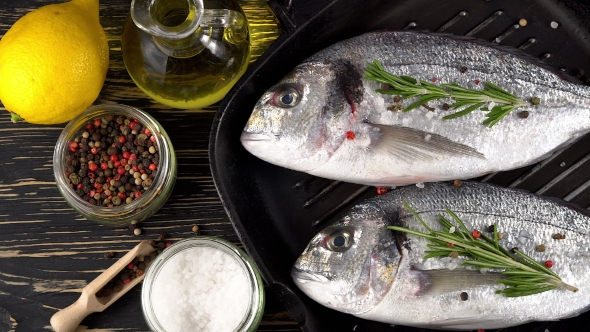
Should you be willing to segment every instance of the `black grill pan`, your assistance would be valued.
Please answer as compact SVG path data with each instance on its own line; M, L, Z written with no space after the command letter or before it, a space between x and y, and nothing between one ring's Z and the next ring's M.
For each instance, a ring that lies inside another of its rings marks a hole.
M367 321L326 308L311 300L296 288L290 277L290 268L313 235L361 200L376 194L375 188L322 179L271 165L256 158L243 149L239 140L241 132L258 98L291 69L308 56L337 41L369 31L388 29L392 30L415 29L471 36L520 49L556 70L560 70L584 82L590 82L590 1L510 0L381 0L270 0L269 5L281 22L282 34L268 50L248 71L224 99L214 121L210 139L210 164L217 189L231 221L246 249L256 262L266 281L305 331L421 331L425 330ZM573 202L587 209L590 204L590 136L586 136L567 148L537 165L489 175L478 180L527 190ZM590 312L577 317L557 322L537 322L498 331L517 332L589 331ZM521 19L526 19L526 25L519 24Z

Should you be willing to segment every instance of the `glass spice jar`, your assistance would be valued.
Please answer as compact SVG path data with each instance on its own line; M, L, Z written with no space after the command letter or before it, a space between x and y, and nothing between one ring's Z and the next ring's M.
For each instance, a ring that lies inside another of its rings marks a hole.
M142 288L142 309L145 320L151 331L166 332L167 326L174 330L254 332L258 329L264 310L264 285L255 264L247 254L232 243L218 237L198 236L177 242L167 248L153 260L146 273Z
M177 174L177 165L175 153L169 137L162 126L150 115L136 108L124 105L97 105L89 108L68 123L60 135L56 144L53 157L53 164L56 182L60 192L68 204L88 220L112 226L127 226L147 219L160 209L167 200L173 189ZM108 115L119 116L137 120L137 122L150 131L159 155L159 160L156 171L151 184L141 195L129 203L116 206L105 206L93 205L82 199L70 185L66 165L66 160L71 144L77 137L81 137L89 123Z

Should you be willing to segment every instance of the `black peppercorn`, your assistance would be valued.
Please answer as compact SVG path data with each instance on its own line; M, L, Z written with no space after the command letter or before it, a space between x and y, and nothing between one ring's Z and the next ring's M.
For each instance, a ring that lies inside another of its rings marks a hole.
M467 292L462 292L460 295L460 299L463 301L467 301L469 297Z

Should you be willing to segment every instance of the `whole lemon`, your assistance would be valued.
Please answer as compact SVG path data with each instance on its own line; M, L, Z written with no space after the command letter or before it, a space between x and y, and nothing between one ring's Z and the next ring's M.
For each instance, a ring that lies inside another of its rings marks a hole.
M68 121L91 105L97 97L104 83L109 61L109 49L106 36L99 22L98 0L73 0L69 2L49 5L37 9L20 18L7 32L0 41L0 99L8 111L15 113L22 119L30 123L41 124L56 124Z

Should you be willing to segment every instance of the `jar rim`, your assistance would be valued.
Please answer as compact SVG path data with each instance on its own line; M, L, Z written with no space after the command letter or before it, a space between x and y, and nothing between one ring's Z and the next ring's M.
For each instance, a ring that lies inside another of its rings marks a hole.
M152 261L148 268L143 281L141 295L142 309L145 320L149 327L153 331L166 331L158 321L151 305L151 295L153 290L153 286L158 278L159 273L165 268L167 261L177 254L186 250L204 247L222 251L234 258L243 270L245 275L248 280L250 293L249 306L244 316L234 331L252 331L252 328L256 328L261 320L264 308L264 286L259 271L251 258L241 249L232 243L222 238L210 236L198 236L179 241L167 248Z
M169 160L175 157L172 145L164 129L152 116L137 108L121 104L97 105L88 108L69 122L62 131L55 146L53 157L54 174L59 191L69 204L88 219L104 223L104 218L110 218L123 216L125 220L131 220L142 212L149 203L159 195L159 191L171 181L175 181L175 172L176 163ZM68 151L67 146L76 136L88 122L107 114L121 115L137 119L141 124L149 129L156 142L160 157L159 165L151 186L138 198L127 204L110 207L92 205L84 200L69 186L65 166L65 159Z

